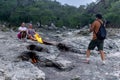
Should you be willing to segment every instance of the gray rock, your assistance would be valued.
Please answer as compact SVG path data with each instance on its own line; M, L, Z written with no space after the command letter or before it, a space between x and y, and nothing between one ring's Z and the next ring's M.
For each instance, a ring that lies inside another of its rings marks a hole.
M10 78L12 80L45 80L45 76L44 72L43 72L36 67L33 67L35 66L28 62L18 62L20 63L16 63L12 64L12 63L7 65L6 68L5 73L5 77Z
M73 66L71 61L65 60L63 58L59 58L51 62L55 63L53 64L56 66L60 69L63 70L71 69Z
M42 36L43 34L45 37L45 39L51 40L55 40L59 39L60 43L62 43L66 45L69 49L69 51L60 51L56 46L40 44L34 41L31 41L27 40L27 42L19 41L16 36L17 33L15 32L0 32L0 80L44 80L45 78L49 80L65 80L78 79L78 78L82 80L119 80L120 76L120 40L118 36L116 34L114 38L109 36L105 41L104 46L105 44L104 49L105 53L109 53L110 54L106 54L106 65L101 65L102 63L100 56L98 53L97 49L96 47L94 51L91 51L90 62L90 64L86 64L81 62L86 59L86 55L84 55L91 39L91 34L84 36L80 34L76 34L80 31L76 30L72 30L72 29L68 31L63 31L62 33L56 34L50 34L48 30L49 36L44 29L43 33L41 29ZM22 52L27 51L26 46L32 43L33 43L39 45L44 48L48 50L48 52L46 51L41 51L43 52L36 51L36 53L39 57L40 61L38 63L34 64L30 63L29 60L27 61L16 60L19 58L17 58ZM42 63L45 66L41 66ZM55 32L50 32L53 33ZM75 76L77 75L78 77Z
M60 57L55 56L57 55L52 55L40 56L39 54L39 60L42 62L40 64L44 62L44 66L47 66L54 67L61 70L68 70L72 69L73 65L71 61L66 60Z

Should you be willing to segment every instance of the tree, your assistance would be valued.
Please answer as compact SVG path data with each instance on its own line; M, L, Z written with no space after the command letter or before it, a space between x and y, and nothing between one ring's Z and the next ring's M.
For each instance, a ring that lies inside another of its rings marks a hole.
M28 22L32 21L33 23L40 22L44 25L48 25L52 23L59 27L65 26L74 28L75 27L78 25L82 27L82 26L87 25L93 21L94 17L93 17L96 13L100 13L104 16L106 20L110 21L111 23L115 25L119 25L120 19L120 4L119 6L120 2L119 0L98 0L87 5L88 6L82 5L78 8L77 8L73 6L67 5L69 4L62 5L58 2L55 0L11 0L0 0L0 19L1 21L5 21L10 23L14 25L17 25L21 23L22 22Z

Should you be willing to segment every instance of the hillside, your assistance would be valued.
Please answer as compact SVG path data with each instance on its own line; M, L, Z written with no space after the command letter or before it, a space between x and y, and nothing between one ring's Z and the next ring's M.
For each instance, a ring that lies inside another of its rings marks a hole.
M27 23L31 22L35 24L38 22L42 24L40 25L49 25L52 23L53 23L58 27L66 26L70 28L70 27L75 28L77 27L75 26L82 27L89 24L93 21L94 17L94 16L96 13L100 13L103 14L104 18L107 22L108 23L110 23L109 27L120 27L119 23L120 21L120 1L118 0L97 0L97 2L92 3L87 5L87 6L82 5L78 8L72 6L66 5L62 5L58 2L55 0L20 0L0 0L0 19L1 23L7 22L11 25L16 25L18 26L21 22L25 22Z

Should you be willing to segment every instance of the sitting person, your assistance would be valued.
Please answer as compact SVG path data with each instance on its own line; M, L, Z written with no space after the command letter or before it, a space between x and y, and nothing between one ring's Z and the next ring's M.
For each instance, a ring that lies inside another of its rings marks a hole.
M36 40L34 36L36 32L35 31L32 27L32 24L29 24L29 26L27 30L27 38L33 40L37 41Z
M25 24L24 21L18 29L20 31L18 32L17 37L20 39L25 39L27 34L27 27L26 29Z
M43 40L41 36L36 32L35 31L32 26L32 24L29 24L29 26L27 32L28 39L30 39L34 41L36 41L42 44L50 45L54 45L54 43L45 41L46 40Z

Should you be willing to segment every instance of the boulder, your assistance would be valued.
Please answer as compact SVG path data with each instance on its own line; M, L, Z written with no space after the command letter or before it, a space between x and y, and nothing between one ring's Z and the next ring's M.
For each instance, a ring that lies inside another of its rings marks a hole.
M39 54L39 58L40 62L39 65L44 64L44 66L53 67L54 67L61 70L68 70L72 69L73 65L71 61L66 60L60 57L55 56L57 55L53 55L41 56Z
M67 70L72 69L73 66L71 61L66 60L62 58L58 58L58 59L52 61L54 65L58 68L62 70Z
M19 62L15 63L10 63L6 65L1 66L4 68L1 68L5 70L3 71L4 75L3 73L4 78L3 76L4 79L2 80L45 80L45 73L44 72L40 70L36 67L30 63L28 62Z

